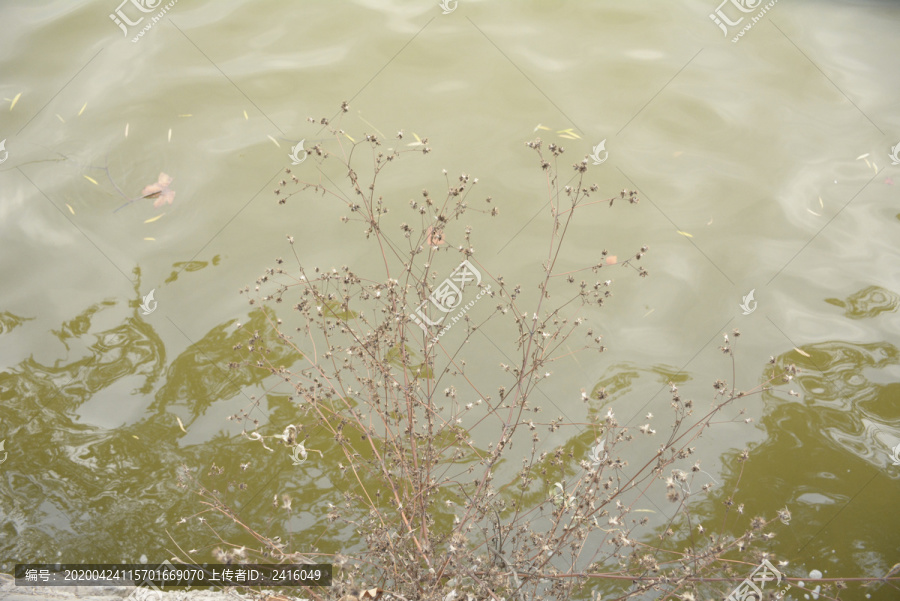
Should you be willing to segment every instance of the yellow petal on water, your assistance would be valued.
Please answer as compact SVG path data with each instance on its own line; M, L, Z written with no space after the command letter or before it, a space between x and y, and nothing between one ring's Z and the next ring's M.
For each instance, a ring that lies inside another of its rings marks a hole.
M99 185L97 181L91 177L87 175L84 175L84 178L96 185Z
M800 354L808 358L810 357L810 354L807 353L800 349L795 347L794 350Z
M864 159L869 156L870 153L866 153L864 154L859 156L856 160Z
M276 139L270 135L266 136L278 147L280 148L280 145Z
M134 435L131 436L135 439L136 439L140 440L138 436Z
M865 161L868 167L871 167L871 164L866 158Z
M563 134L568 135L573 137L570 139L579 139L582 137L576 133L572 128L568 128L564 130L560 130L555 133L559 134ZM566 137L563 135L561 135L561 137Z
M67 208L68 208L72 215L75 215L75 212L73 208L67 203L66 204Z
M143 222L145 223L150 223L155 221L161 218L166 213L162 213L154 217L148 219Z
M245 120L249 120L249 117L246 110L244 110L243 113Z
M355 139L345 132L344 133L345 137L347 137L351 142L355 143Z
M65 123L65 120L58 114L56 114L57 118L63 123Z
M126 138L128 137L129 129L129 123L126 123L125 131L124 134Z
M413 135L417 141L417 142L421 143L422 142L418 135L414 132L413 131Z
M566 139L571 139L575 140L580 138L573 136L565 134L562 134L558 137Z
M18 101L21 96L21 92L18 94L12 99L9 110L12 111L14 107Z
M84 111L86 108L87 103L85 103L79 112L77 116L81 116Z
M656 513L655 511L647 509L633 509L632 512L651 513Z
M812 214L816 216L821 216L821 214L815 212L808 208L807 207L807 211Z
M691 238L693 238L692 234L682 231L678 230L677 233L684 236Z
M878 171L877 164L873 163L875 162L873 160L872 165L873 169L877 175Z
M171 142L172 134L172 130L173 129L169 128L168 133L168 141Z
M176 419L181 430L185 433L187 433L181 419L180 418L176 416Z
M537 132L539 130L544 130L548 131L551 129L540 124L534 128L533 132Z
M152 237L145 237L144 240L147 241L156 241L156 239Z

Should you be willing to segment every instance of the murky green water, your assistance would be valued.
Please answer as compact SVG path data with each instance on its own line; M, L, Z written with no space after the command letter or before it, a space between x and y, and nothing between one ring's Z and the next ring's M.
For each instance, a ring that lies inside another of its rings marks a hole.
M627 188L641 191L640 205L590 211L570 232L563 267L595 263L602 248L623 257L646 243L646 280L610 267L616 296L590 319L610 351L561 365L542 390L547 412L577 421L611 404L623 423L642 424L647 411L666 416L670 379L705 408L716 378L749 390L770 373L769 356L803 369L794 382L733 407L736 420L707 432L697 446L702 464L724 491L738 488L747 518L788 506L794 517L773 545L791 577L819 568L828 577L878 577L898 560L900 469L889 456L900 440L900 270L900 165L891 165L890 148L899 143L898 3L780 1L735 43L710 20L716 2L460 2L448 15L434 2L287 2L182 0L133 43L148 17L125 36L109 16L118 8L135 21L141 12L113 2L6 2L1 9L0 133L9 156L0 166L3 298L0 307L0 460L0 570L25 561L101 562L171 557L180 547L205 560L219 541L198 517L206 508L183 472L221 493L245 523L298 549L347 550L355 543L351 533L326 524L327 503L339 503L338 449L311 429L308 446L325 454L299 467L239 435L243 424L226 418L246 409L268 435L295 421L289 391L254 371L228 369L246 335L234 326L265 330L264 315L237 292L289 250L290 234L305 265L372 265L371 250L333 203L299 195L280 207L273 194L295 143L324 136L306 117L334 116L342 100L351 104L340 126L354 137L369 133L428 137L431 154L401 163L388 177L388 206L401 210L421 189L445 186L442 170L479 177L476 195L492 197L503 218L482 221L475 237L478 265L513 282L534 277L547 234L546 183L526 142L536 136L566 146L568 162L577 162L604 139L609 159L589 172L605 197ZM115 209L162 173L172 176L173 202L156 209L148 199ZM741 330L735 373L717 348L733 327ZM608 402L586 409L578 391L602 385L611 393ZM220 518L216 530L237 543L253 541ZM138 307L151 289L157 306L149 315ZM734 457L747 446L752 457L741 473ZM752 289L756 310L745 315L739 304ZM291 511L271 507L285 493L293 498ZM719 515L722 505L712 501L697 510ZM298 358L286 350L279 360L289 366ZM485 361L498 359L485 340Z

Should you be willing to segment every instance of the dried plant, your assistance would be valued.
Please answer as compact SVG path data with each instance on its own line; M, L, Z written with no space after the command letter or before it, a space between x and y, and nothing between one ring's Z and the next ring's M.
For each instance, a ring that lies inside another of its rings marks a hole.
M411 153L430 153L427 138L409 143L401 131L393 147L372 133L357 141L324 118L338 151L314 145L302 170L315 178L287 172L274 194L287 211L318 197L346 206L343 222L360 225L375 260L363 269L309 267L288 238L295 265L280 259L258 279L249 303L263 309L272 332L253 331L236 350L245 356L233 369L261 369L292 390L295 416L281 434L244 433L259 453L274 451L265 441L268 436L293 449L294 463L317 462L334 483L333 502L321 521L346 535L343 548L328 553L293 548L243 523L217 492L202 486L203 503L253 535L257 550L239 549L265 561L335 562L335 585L329 592L309 587L303 595L313 598L380 598L444 600L597 598L698 599L716 589L722 597L763 555L751 545L770 538L769 524L791 518L787 509L770 519L748 517L740 535L729 535L727 523L710 533L690 510L692 497L708 498L709 479L694 480L702 471L693 444L733 400L767 389L782 373L745 392L716 379L709 409L700 410L672 384L670 425L623 427L612 410L598 408L608 395L602 388L580 395L589 408L586 423L542 418L537 392L555 364L577 353L599 353L606 350L590 322L611 296L611 281L600 274L623 267L641 278L649 274L639 263L649 250L643 244L624 262L598 251L597 262L561 273L564 240L579 213L615 210L613 204L638 204L635 190L601 199L596 185L587 185L588 158L574 163L569 183L559 181L564 148L536 140L527 143L543 172L549 201L547 248L532 285L512 285L475 257L474 226L462 224L462 218L483 220L500 215L490 197L473 201L478 179L465 174L450 178L438 195L423 189L400 217L380 192L384 171ZM651 525L649 517L634 515L648 495L664 496L677 511ZM658 449L637 461L626 450L635 437L659 437ZM288 367L270 362L274 346L291 348L301 365ZM472 268L454 292L443 279L464 261ZM495 345L501 350L498 371L484 375ZM462 306L435 327L441 304ZM734 331L721 348L734 369ZM291 511L290 497L274 495L275 511ZM727 516L740 516L743 507L724 497ZM227 559L235 553L223 538L218 553ZM345 175L348 192L332 182L337 173ZM291 316L275 314L282 302L293 306ZM566 441L544 450L542 437ZM745 451L734 462L739 469L749 456ZM246 423L252 410L233 417Z

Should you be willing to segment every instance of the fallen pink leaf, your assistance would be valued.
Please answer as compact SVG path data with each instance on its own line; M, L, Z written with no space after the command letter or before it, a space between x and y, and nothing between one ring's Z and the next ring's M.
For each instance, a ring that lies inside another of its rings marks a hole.
M148 184L142 191L142 198L155 198L154 207L158 208L167 203L172 205L176 193L168 187L174 181L168 174L161 172L156 183Z

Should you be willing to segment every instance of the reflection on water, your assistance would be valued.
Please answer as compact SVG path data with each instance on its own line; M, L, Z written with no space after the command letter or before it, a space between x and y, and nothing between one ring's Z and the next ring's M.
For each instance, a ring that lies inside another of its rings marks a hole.
M844 301L834 298L827 298L826 302L846 309L845 316L851 319L861 319L874 317L884 312L895 312L900 304L900 296L893 292L878 286L870 286L853 294Z

